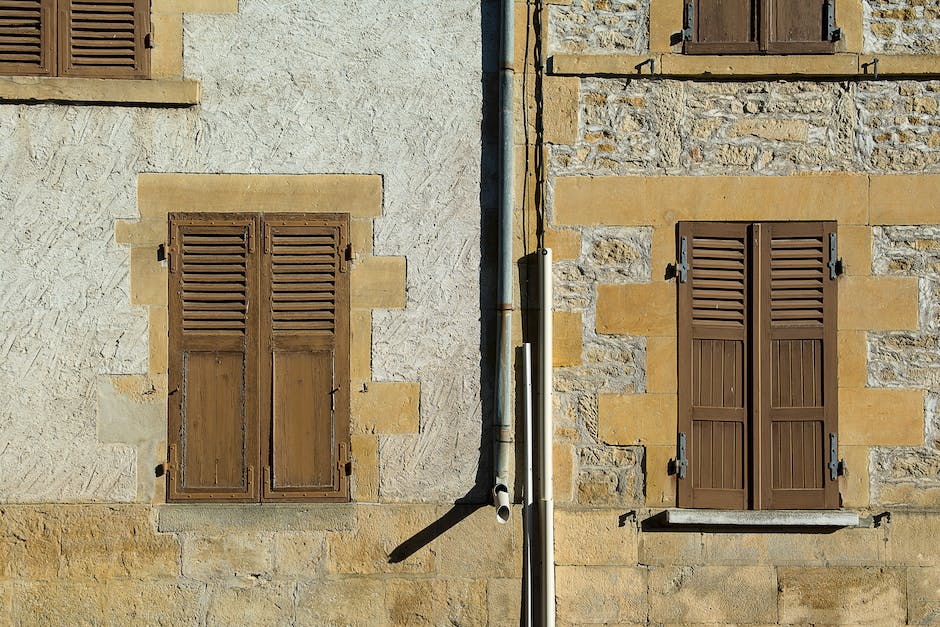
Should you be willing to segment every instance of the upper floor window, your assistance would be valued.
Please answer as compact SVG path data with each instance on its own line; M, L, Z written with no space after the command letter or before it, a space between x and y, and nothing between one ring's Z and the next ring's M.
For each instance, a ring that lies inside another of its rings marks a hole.
M148 78L150 73L149 45L150 33L150 0L0 0L0 74L105 78Z
M822 54L834 52L834 42L842 36L834 21L834 0L689 0L685 5L684 28L683 32L684 52L694 54Z

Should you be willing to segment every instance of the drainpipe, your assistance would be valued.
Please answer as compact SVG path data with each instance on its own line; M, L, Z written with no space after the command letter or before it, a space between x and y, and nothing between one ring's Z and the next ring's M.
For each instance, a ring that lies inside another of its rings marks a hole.
M496 392L496 414L495 479L493 495L497 519L502 524L509 520L511 498L509 484L510 455L513 438L511 423L512 359L511 332L512 296L512 230L513 208L513 147L514 5L513 0L501 0L500 49L500 149L500 173L498 301L498 346Z
M550 627L555 626L555 586L553 520L553 403L552 399L553 385L553 314L552 249L541 249L539 257L540 293L540 321L538 334L539 368L539 407L540 425L539 460L540 464L539 481L540 534L542 563L541 584L541 624Z

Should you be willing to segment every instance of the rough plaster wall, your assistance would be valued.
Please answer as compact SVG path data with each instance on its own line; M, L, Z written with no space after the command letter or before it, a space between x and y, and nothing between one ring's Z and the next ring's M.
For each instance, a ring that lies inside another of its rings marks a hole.
M448 500L464 495L473 484L480 459L479 308L481 45L480 6L470 0L405 2L241 0L238 15L185 17L185 74L202 82L202 105L191 109L0 105L0 431L0 501L131 500L137 491L133 448L96 443L96 375L142 372L146 369L146 312L128 303L128 250L113 243L114 218L136 218L135 193L137 172L374 173L384 175L384 216L375 222L375 254L408 256L407 309L374 313L373 369L376 380L418 380L422 387L420 434L382 439L380 456L383 499Z

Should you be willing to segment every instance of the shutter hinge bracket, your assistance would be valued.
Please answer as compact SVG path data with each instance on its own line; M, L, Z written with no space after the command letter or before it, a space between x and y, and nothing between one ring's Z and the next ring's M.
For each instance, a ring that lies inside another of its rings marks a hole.
M683 432L679 432L678 436L677 457L675 464L676 468L676 473L679 479L686 479L688 464L686 450L686 434Z
M680 237L680 253L678 262L676 266L676 270L680 283L685 283L687 280L687 275L689 268L688 262L687 239L686 237Z
M827 30L827 40L833 42L841 40L842 36L842 29L835 26L835 15L834 0L826 0L824 7Z
M829 233L829 260L828 264L830 271L830 279L835 279L844 272L844 264L843 259L838 258L837 245L837 235L834 233Z
M162 243L157 246L156 258L158 262L166 261L166 245Z
M828 465L830 470L830 480L836 480L838 476L846 476L847 468L844 460L838 459L838 454L837 435L834 433L830 433L830 461Z
M688 2L684 5L683 28L681 33L683 41L692 41L694 10L694 6L692 2Z

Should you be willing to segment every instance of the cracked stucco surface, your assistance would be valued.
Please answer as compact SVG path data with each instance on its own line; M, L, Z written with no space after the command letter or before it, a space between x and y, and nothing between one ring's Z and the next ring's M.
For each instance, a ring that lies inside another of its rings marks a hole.
M451 500L471 490L480 460L479 305L481 36L479 3L461 0L443 3L421 0L398 3L241 0L238 15L185 17L185 75L202 81L202 105L188 109L45 105L0 105L0 501L132 501L137 491L134 449L124 444L100 444L96 431L97 375L147 372L147 310L128 304L128 250L113 241L114 219L136 217L136 174L142 172L253 173L370 173L384 176L384 215L375 223L375 255L407 255L407 308L374 312L373 379L420 381L422 390L420 433L380 438L381 494L384 500Z

